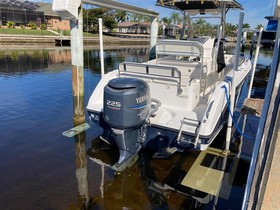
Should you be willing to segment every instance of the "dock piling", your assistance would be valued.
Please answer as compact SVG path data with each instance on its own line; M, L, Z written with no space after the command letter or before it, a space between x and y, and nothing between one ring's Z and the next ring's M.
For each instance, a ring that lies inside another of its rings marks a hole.
M235 58L233 73L231 84L230 99L230 112L233 113L235 102L235 91L236 93L235 86L235 73L238 69L239 59L240 51L240 47L242 32L244 17L244 12L240 12L239 18L238 33L236 45ZM230 113L229 114L227 128L226 140L225 153L229 153L230 142L232 129L232 123L233 125L232 119Z
M83 50L83 22L82 5L81 5L78 10L78 19L75 21L71 20L70 22L71 28L71 45L72 67L72 84L73 98L74 116L75 120L73 121L78 122L80 122L74 126L76 126L85 122L84 103L84 81Z

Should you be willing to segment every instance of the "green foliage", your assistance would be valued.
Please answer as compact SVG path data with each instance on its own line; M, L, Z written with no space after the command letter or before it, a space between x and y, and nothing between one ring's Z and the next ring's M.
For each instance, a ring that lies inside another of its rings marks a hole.
M6 26L9 28L14 28L15 24L13 21L7 21Z
M46 24L41 24L40 29L42 30L46 30L47 28Z
M192 25L193 33L194 35L200 37L198 36L203 36L205 35L210 36L214 36L217 30L217 26L213 25L210 25L212 24L206 22L204 19L200 18L196 20Z
M167 23L165 24L170 25L172 21L171 19L167 17L163 17L160 22Z
M139 14L131 14L131 19L132 21L140 23L141 22L150 22L150 18L147 16Z
M19 34L32 35L42 35L55 36L55 34L53 34L53 33L46 30L34 30L26 29L22 30L24 29L10 28L3 28L0 30L0 34L16 34L21 35Z
M182 22L182 18L180 14L177 12L173 12L172 11L171 16L170 18L173 24L173 25L180 24Z
M137 33L139 34L140 32L140 23L145 21L145 16L140 14L132 14L131 16L131 20L138 23Z
M225 35L228 36L234 36L237 29L237 26L233 24L229 23L226 23L225 28Z
M28 25L31 29L37 29L36 24L33 22L29 22Z
M175 28L176 24L178 24L182 22L182 19L179 13L177 12L173 12L172 11L171 16L170 18L173 24L173 35L177 34L175 32Z
M247 32L247 40L252 40L252 38L254 34L253 32Z
M262 24L258 24L255 29L257 29L264 28Z
M128 12L120 10L117 10L115 14L114 15L117 21L118 22L122 22L129 21L129 18L130 14Z
M20 25L20 27L23 31L25 28L25 26L24 25Z
M103 19L103 26L111 30L117 26L117 23L115 18L114 11L112 10L107 9L103 8L94 8L87 10L83 10L84 14L83 13L84 30L87 31L95 33L98 31L98 19L101 18Z
M248 23L244 23L243 26L244 30L246 27L246 29L250 29L250 25Z

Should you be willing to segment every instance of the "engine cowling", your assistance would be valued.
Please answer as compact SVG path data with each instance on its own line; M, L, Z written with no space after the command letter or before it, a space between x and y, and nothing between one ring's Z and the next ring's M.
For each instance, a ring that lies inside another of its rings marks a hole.
M150 115L151 111L151 101L150 92L148 84L144 81L140 79L132 78L115 78L117 79L110 80L104 89L104 105L103 109L104 115L104 120L109 126L113 128L124 129L135 127L142 125Z

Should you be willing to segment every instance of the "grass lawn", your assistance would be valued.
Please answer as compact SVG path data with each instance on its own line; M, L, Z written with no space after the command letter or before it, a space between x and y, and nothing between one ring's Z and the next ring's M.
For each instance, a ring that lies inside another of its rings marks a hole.
M41 36L39 35L52 36L56 36L58 35L46 30L34 29L30 29L12 28L0 28L0 34L4 34L21 35L36 35ZM84 32L83 35L85 37L99 37L99 35L98 34L94 34L86 32ZM70 36L70 30L64 30L60 33L65 36ZM104 35L104 37L112 38L112 37ZM57 30L52 30L55 31L59 33L59 31Z
M11 28L0 28L0 34L4 34L21 35L29 35L46 36L57 36L57 34L51 32L46 30L35 29L31 29ZM84 32L84 37L99 37L99 34L91 34L93 33ZM70 34L70 30L64 30L60 33L64 36L71 36ZM114 37L104 35L103 37L109 39L113 39ZM58 32L60 32L57 30L52 30Z
M54 36L55 34L46 30L30 29L25 29L9 28L0 28L0 34L5 34L22 35L45 35L52 36L52 35Z

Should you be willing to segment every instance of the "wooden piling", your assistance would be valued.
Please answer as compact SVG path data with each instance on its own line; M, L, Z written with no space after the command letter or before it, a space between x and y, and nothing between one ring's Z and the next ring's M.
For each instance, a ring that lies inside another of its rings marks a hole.
M81 5L78 10L78 19L75 21L71 20L70 24L71 28L71 46L72 68L72 81L73 101L73 105L74 125L76 126L81 124L85 122L84 103L84 77L83 54L83 22L82 5Z
M84 71L83 66L77 66L73 65L72 68L72 81L73 101L73 107L74 123L74 127L79 125L85 122L84 102Z

